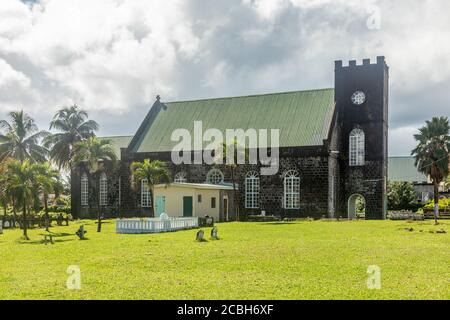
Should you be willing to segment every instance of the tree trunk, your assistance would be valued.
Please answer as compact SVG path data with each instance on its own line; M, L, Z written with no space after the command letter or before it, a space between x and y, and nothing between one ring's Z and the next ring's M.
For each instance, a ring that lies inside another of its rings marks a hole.
M98 193L96 193L100 190L96 188L94 185L93 190L94 197L93 195L94 200L97 205L97 232L101 232L102 223L101 212L100 197ZM98 182L99 185L99 180ZM98 180L100 179L96 179ZM95 186L95 183L94 184Z
M23 235L26 240L29 240L27 233L28 226L27 215L26 195L24 193L24 197L23 202L24 200L23 207Z
M240 221L240 214L238 198L237 193L235 179L234 168L232 168L231 171L232 180L233 186L233 190L235 206L236 214L237 221Z
M16 228L17 215L16 210L16 201L15 196L12 197L13 207L13 228Z
M45 227L47 232L49 231L50 223L50 219L48 209L48 205L47 200L48 202L48 197L47 193L44 193L44 201L45 219Z
M102 213L101 208L100 201L98 201L98 221L97 232L101 232L102 222Z
M156 217L154 202L154 188L153 185L150 189L151 195L151 201L150 206L151 214L153 214L153 217L156 218L158 217Z
M439 186L437 182L435 180L434 185L434 212L435 224L438 225L439 207Z
M78 206L76 203L76 201L77 197L74 197L75 192L77 192L77 190L75 187L75 181L76 179L74 170L71 164L70 169L70 183L71 203L71 213L73 218L76 219L78 216Z
M7 203L5 203L4 206L4 216L2 220L0 220L1 225L3 228L3 224L6 219L7 213Z

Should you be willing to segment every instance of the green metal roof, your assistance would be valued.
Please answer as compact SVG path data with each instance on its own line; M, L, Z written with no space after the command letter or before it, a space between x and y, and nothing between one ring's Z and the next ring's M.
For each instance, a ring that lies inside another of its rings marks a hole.
M118 160L121 160L121 153L120 149L123 148L127 148L133 137L134 136L111 136L109 137L99 137L99 139L101 139L110 140L112 145L113 146Z
M323 144L323 140L327 139L330 128L335 106L334 95L334 89L323 89L317 90L279 93L259 95L202 100L164 103L167 108L161 108L150 125L145 128L133 147L132 152L170 152L177 143L170 140L172 132L176 129L188 129L193 137L193 131L194 121L202 121L204 131L209 128L215 128L221 130L224 135L226 129L280 129L280 147L303 146L318 146Z
M415 165L415 157L388 157L388 180L393 181L401 181L410 182L425 183L428 181L427 176L423 174L418 171Z

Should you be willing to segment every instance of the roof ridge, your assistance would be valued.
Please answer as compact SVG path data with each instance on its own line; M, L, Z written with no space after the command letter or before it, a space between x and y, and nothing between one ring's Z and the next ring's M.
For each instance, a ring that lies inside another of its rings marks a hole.
M257 94L246 95L234 96L219 97L211 98L191 99L187 100L172 101L162 102L165 104L183 103L190 102L196 102L212 100L220 100L227 99L242 98L257 97L275 95L287 94L300 93L314 92L323 91L329 91L333 90L334 92L334 88L328 88L314 89L300 90L288 91Z

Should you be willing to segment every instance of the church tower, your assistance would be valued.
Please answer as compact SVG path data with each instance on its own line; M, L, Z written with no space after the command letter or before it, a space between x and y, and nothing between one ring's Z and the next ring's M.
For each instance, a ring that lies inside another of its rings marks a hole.
M387 207L386 191L387 185L388 124L388 76L389 70L384 57L378 57L376 63L372 64L369 59L364 59L362 65L358 65L355 61L350 61L348 66L343 66L342 61L335 61L335 96L337 115L337 122L340 134L340 146L339 155L341 184L339 192L340 214L352 218L355 214L356 198L363 197L365 201L365 214L367 220L380 219L385 219Z

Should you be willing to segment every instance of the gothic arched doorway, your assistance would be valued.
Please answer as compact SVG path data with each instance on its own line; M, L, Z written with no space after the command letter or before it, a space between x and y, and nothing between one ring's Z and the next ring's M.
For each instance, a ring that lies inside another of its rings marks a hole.
M360 194L354 194L349 197L348 202L348 218L349 220L353 220L357 218L357 217L361 215L365 215L366 203L365 198Z

